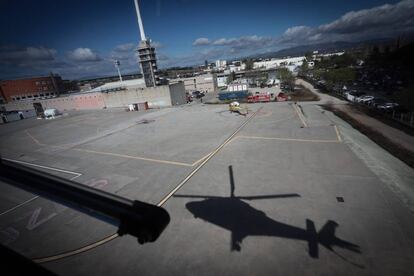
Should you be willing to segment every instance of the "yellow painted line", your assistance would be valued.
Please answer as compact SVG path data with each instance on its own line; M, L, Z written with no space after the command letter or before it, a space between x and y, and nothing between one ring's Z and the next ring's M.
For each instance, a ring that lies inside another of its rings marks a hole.
M302 124L303 122L304 127L308 127L307 122L306 124L306 120L300 108L296 105L296 109L300 118L301 118Z
M89 245L80 248L76 250L70 251L60 254L48 257L33 259L31 260L35 263L42 263L49 262L57 260L64 258L82 253L97 247L106 243L120 236L116 233L112 234L99 241Z
M25 130L26 133L37 145L44 146L44 144L40 143L35 137L30 134L28 130Z
M336 140L320 140L314 139L316 140L310 139L305 139L287 138L270 137L254 136L247 136L241 135L236 137L237 138L254 139L271 140L288 141L305 142L324 143L337 143L340 141Z
M38 140L26 130L27 131L25 131L28 136L38 145L40 146L51 147L63 149L66 149L62 146L56 145L50 145L44 144L42 143Z
M65 149L78 151L91 153L98 154L113 156L132 159L147 161L152 162L168 164L182 166L192 167L203 161L203 160L207 158L212 154L210 153L191 164L187 163L179 162L175 161L163 160L149 158L138 156L134 156L115 153L98 151L84 149L76 148L65 148L64 146L54 145L48 145L41 143L33 136L26 130L27 135L34 141L37 145L50 147L53 148ZM71 146L71 144L67 144L67 146Z
M271 116L273 113L272 111L268 111L267 113L265 110L264 115L257 115L256 118L263 118Z
M184 184L204 166L207 162L235 137L238 132L256 115L256 111L228 138L215 150L208 155L202 162L184 179L171 191L156 205L161 207L161 206L179 190ZM79 254L93 249L99 246L116 239L119 235L116 233L113 234L108 236L98 241L83 247L77 249L52 256L42 258L32 259L33 262L38 263L44 263L61 259Z
M212 153L211 151L210 153L204 156L198 160L193 163L192 166L194 166L201 162L205 159L209 157Z
M337 137L339 142L342 142L342 139L338 128L336 125L334 126Z
M232 140L240 131L243 127L249 123L262 108L261 106L257 111L252 114L239 128L235 131L217 148L201 163L185 178L172 190L157 204L157 206L161 206L177 192L182 186L200 170L203 166L225 146L232 141Z
M179 162L164 160L155 159L142 157L138 156L134 156L122 154L107 152L98 151L83 149L75 148L72 150L90 153L105 155L119 157L131 159L147 161L151 162L168 164L181 166L192 167L193 165L191 164Z
M304 127L308 127L308 126L303 116L301 111L300 110L296 105L297 104L292 104L293 109L295 110Z

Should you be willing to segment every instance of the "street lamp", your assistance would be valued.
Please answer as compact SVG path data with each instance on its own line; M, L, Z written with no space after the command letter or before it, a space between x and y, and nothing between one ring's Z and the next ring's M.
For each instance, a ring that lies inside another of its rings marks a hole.
M120 81L122 82L123 80L121 75L119 65L120 67L120 62L119 60L115 60L114 65L115 63L115 66L117 69Z

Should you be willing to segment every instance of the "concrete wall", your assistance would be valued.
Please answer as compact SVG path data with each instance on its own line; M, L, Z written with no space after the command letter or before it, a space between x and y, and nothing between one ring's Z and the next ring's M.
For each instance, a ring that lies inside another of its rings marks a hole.
M150 108L157 107L167 107L173 105L185 104L186 102L185 88L183 83L177 83L175 84L145 88L132 88L122 91L104 93L98 92L90 93L76 94L48 99L32 101L23 101L10 103L4 105L6 111L17 110L34 110L33 103L41 103L43 108L43 109L54 108L62 112L69 110L78 110L97 109L123 107L127 108L129 104L147 102Z
M163 86L152 87L144 88L136 88L128 89L124 91L111 92L107 93L102 93L103 98L107 108L120 107L128 107L128 105L133 103L148 102L150 108L153 107L164 107L171 106L170 90L168 84Z
M174 105L178 105L185 104L187 103L185 87L183 82L178 82L180 83L177 83L169 85L170 86L171 104Z
M14 102L4 105L7 111L16 110L34 110L33 103L41 103L43 108L43 109L54 108L58 109L59 111L76 110L97 109L101 109L105 107L105 104L101 93L86 93L84 94L80 94L58 97L50 99L37 100L33 101L26 101Z

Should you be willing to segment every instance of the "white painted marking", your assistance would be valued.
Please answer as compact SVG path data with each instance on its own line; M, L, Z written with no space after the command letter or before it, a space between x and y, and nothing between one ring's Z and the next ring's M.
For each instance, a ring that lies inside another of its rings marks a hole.
M0 229L0 241L2 244L7 246L9 244L15 241L19 238L20 234L20 232L14 228L12 227L8 227L4 229Z
M30 218L26 227L29 230L33 230L51 219L55 216L58 214L54 212L50 214L46 217L42 219L38 220L40 214L42 210L42 207L38 207L32 214Z
M33 197L25 201L24 202L17 205L12 208L8 209L8 210L1 213L0 212L0 216L4 215L17 209L31 202L39 197L40 196L37 196Z
M83 174L79 173L73 172L59 169L35 164L22 161L4 158L3 159L5 160L30 166L38 167L50 170L55 171L61 172L69 174L74 174L74 176L69 180L73 180L81 176ZM38 198L39 198L39 196L35 196L31 198L7 210L1 213L0 212L0 216L6 215L7 214L31 202Z
M54 171L80 176L83 174L75 172L74 172L51 167L39 165L27 162L16 160L5 158L3 158L3 159L8 161L22 164L35 167L41 168Z

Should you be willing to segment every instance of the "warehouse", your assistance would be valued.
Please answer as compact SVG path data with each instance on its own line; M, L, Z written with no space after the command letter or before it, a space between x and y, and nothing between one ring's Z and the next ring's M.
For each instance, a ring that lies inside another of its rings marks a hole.
M130 80L132 81L115 82L106 84L89 91L57 97L49 99L33 100L20 101L2 105L4 110L8 111L13 110L33 110L37 106L44 109L49 108L55 108L60 111L73 110L100 109L107 108L127 108L130 104L146 102L150 108L168 107L169 106L185 104L186 102L185 91L183 82L178 82L174 84L151 87L146 88L144 84L140 86L141 80Z

